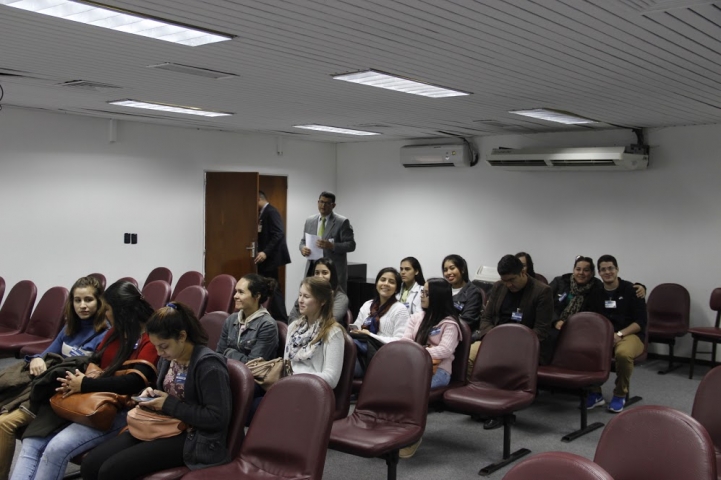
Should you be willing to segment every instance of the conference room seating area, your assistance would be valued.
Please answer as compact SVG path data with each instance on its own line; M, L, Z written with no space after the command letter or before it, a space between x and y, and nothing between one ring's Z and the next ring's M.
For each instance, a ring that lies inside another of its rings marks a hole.
M716 345L721 339L721 287L711 293L709 308L716 313L715 327L690 327L690 296L682 285L666 283L657 286L647 294L648 343L661 343L669 346L668 362L648 359L647 347L637 360L626 410L614 416L603 409L586 410L588 389L606 384L613 370L612 353L613 327L603 315L586 312L576 313L563 328L551 364L537 366L538 339L526 326L512 324L496 327L484 338L471 374L465 379L471 332L467 327L456 350L451 385L430 391L431 359L415 342L392 342L376 353L351 405L356 349L347 335L341 378L334 391L314 376L298 375L282 379L269 390L246 433L244 427L252 394L252 377L242 363L230 361L231 384L236 402L229 437L233 459L230 464L191 472L186 469L160 472L148 478L214 479L219 478L415 478L477 478L478 474L491 478L515 480L552 478L587 479L718 479L721 471L721 413L717 406L721 393L721 368L713 368L699 381L698 342L711 343L712 368L715 364ZM50 288L39 297L34 283L27 279L8 287L0 276L0 357L0 369L26 355L42 352L62 328L67 289L59 286ZM197 314L209 335L211 349L216 346L224 320L233 310L235 278L222 274L206 282L201 272L184 272L171 289L173 274L167 267L153 269L142 284L127 276L156 310L170 301L184 302ZM694 339L688 374L676 371L682 364L673 354L676 341L689 333ZM422 444L414 458L399 460L399 450L422 439ZM485 432L479 419L502 417L503 429ZM285 324L278 322L281 357L287 331ZM103 273L92 273L104 286L108 283Z

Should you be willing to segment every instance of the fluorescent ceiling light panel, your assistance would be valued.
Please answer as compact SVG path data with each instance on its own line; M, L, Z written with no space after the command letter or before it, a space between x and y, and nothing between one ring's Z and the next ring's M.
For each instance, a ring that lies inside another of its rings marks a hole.
M296 128L307 129L325 132L342 134L363 136L374 135L380 135L380 133L348 129L329 126L310 124L312 125L296 125L292 127Z
M508 111L510 113L535 118L548 121L571 125L578 124L584 124L599 123L598 121L578 116L571 113L558 110L546 109L532 109L530 110L526 110Z
M446 88L408 79L374 70L368 70L359 72L337 75L332 76L335 79L397 91L434 98L461 96L470 95L470 93Z
M210 117L214 117L229 116L233 115L232 113L202 110L195 107L180 106L158 103L152 103L133 100L128 99L108 102L109 104L127 107L161 111Z
M188 26L134 12L118 9L93 2L62 0L0 0L0 5L4 5L68 20L152 38L176 43L189 46L196 46L223 41L230 40L233 36Z

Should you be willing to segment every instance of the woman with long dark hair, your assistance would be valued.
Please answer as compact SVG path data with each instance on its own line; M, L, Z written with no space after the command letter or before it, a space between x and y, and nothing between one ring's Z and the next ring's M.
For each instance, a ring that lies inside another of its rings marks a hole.
M414 257L407 257L401 260L399 273L400 272L402 283L400 291L396 296L397 300L404 304L408 310L410 315L420 312L422 310L420 293L425 283L425 280L421 266L418 260Z
M458 312L459 318L468 324L472 331L479 327L482 307L482 298L478 287L469 282L468 267L464 258L459 255L452 254L445 257L442 263L443 277L450 283L452 290L454 306Z
M332 314L336 321L343 325L347 324L346 318L348 314L349 300L346 294L338 283L338 275L336 266L334 261L327 257L323 257L315 261L313 272L315 277L319 277L329 281L333 291ZM301 317L298 300L296 300L295 304L289 315L289 323Z
M119 281L108 287L104 296L107 306L106 316L112 326L90 360L104 370L98 378L91 378L78 371L68 371L65 376L58 379L60 385L57 390L67 396L78 393L99 392L109 392L132 395L137 393L147 386L146 381L154 382L158 355L145 330L145 325L153 312L153 308L142 296L136 286L129 282ZM104 431L76 423L72 423L59 431L51 430L43 436L24 436L21 452L12 474L11 480L61 480L70 459L116 436L121 429L126 426L126 410L117 413L110 430ZM115 376L126 360L142 360L148 363L134 363L132 369L139 371L145 378L134 372L119 376ZM41 421L39 416L33 422L31 426L36 428Z

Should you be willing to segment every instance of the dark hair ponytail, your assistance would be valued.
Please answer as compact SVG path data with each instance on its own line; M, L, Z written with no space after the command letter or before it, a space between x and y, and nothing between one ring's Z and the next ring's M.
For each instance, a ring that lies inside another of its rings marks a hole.
M248 281L248 289L253 297L260 296L258 301L259 305L263 304L273 293L277 287L277 283L274 279L255 274L248 274L240 278Z
M159 309L150 317L146 326L146 330L148 334L152 334L162 339L178 339L182 331L186 332L188 341L195 345L207 345L209 339L208 335L191 309L183 303L176 302L172 302Z

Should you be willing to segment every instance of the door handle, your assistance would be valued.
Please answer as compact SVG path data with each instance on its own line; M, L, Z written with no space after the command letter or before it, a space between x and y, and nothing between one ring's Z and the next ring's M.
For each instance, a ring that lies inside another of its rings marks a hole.
M251 241L251 246L247 247L246 246L246 250L250 250L251 256L251 258L255 258L257 254L256 253L256 243L254 240L252 243Z

